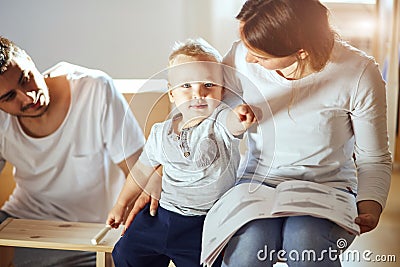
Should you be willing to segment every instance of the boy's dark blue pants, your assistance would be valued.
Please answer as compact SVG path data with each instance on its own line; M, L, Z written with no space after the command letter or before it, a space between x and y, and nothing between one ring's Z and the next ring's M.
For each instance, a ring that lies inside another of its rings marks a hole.
M202 232L205 216L184 216L164 209L159 206L156 217L151 216L149 210L149 204L136 216L133 222L124 235L116 244L112 253L113 259L116 267L167 267L171 259L177 267L195 267L200 266L200 259ZM222 260L220 259L212 266L220 266Z

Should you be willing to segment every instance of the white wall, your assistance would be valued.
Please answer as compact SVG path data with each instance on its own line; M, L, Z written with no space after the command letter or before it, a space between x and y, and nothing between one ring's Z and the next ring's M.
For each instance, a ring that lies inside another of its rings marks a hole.
M201 36L207 40L224 54L229 48L233 40L237 39L237 22L235 18L245 0L36 0L32 1L22 0L0 0L0 34L13 40L27 51L35 61L38 67L42 71L62 60L89 67L102 69L115 78L148 78L164 69L167 63L167 58L174 41L194 37ZM341 9L339 14L334 14L337 21L347 24L337 26L342 27L346 37L349 33L359 34L363 31L358 30L354 21L357 17L370 16L371 9L346 6L345 10Z
M375 54L373 41L376 35L377 25L377 13L376 6L372 4L351 4L325 3L330 10L330 20L336 30L344 40L348 41L355 46L371 55Z
M236 37L236 27L234 17L237 11L230 6L244 1L218 0L219 7L224 6L224 20L230 20L231 24L224 22L218 25L213 24L214 4L215 0L100 0L0 0L0 34L5 36L14 41L28 52L35 61L38 68L42 71L60 61L65 61L89 67L102 69L115 78L148 78L164 69L167 63L167 58L174 41L193 37L202 36L224 53ZM210 39L218 37L216 42Z

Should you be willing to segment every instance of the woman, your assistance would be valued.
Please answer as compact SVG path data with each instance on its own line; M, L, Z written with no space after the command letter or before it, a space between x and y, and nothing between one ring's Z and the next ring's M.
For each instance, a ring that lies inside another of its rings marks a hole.
M316 0L249 0L243 6L237 18L240 22L240 41L236 42L225 57L225 63L238 70L227 75L227 87L233 90L242 91L245 102L261 109L269 104L272 115L259 120L261 130L249 132L249 152L241 181L259 180L270 186L275 186L284 180L307 180L331 186L355 194L359 215L356 219L362 233L370 231L376 227L385 204L390 184L391 168L391 158L388 148L385 84L374 60L362 52L340 41L329 25L327 8ZM223 266L271 266L277 259L277 252L281 250L289 266L341 266L338 254L331 256L326 252L341 248L337 246L338 240L345 240L348 247L355 237L329 220L308 216L297 216L251 221L239 230L229 242L225 250ZM274 145L275 149L267 149L269 129L275 129ZM259 88L257 93L250 87L243 86L247 78ZM261 252L271 253L272 257L256 257ZM311 258L301 257L303 252L311 253Z

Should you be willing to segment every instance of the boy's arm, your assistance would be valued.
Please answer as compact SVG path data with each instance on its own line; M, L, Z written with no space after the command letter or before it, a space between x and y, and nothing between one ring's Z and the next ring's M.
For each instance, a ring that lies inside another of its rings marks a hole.
M145 187L149 179L155 171L155 167L145 165L138 160L131 170L120 193L116 203L109 213L106 223L110 225L114 228L118 228L119 226L124 220L131 204L136 200Z
M242 134L256 122L256 117L250 106L246 104L241 104L230 110L227 116L226 126L232 135L237 136Z

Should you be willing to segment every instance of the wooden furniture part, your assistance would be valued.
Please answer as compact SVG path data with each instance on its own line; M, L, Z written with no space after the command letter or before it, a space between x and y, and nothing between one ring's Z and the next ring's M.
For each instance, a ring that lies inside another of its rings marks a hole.
M112 266L111 253L115 244L120 237L122 227L110 230L104 238L96 245L91 245L91 239L100 231L104 228L105 224L93 223L69 222L57 221L35 220L19 219L7 218L0 226L0 246L41 248L67 250L88 251L96 252L96 267Z

